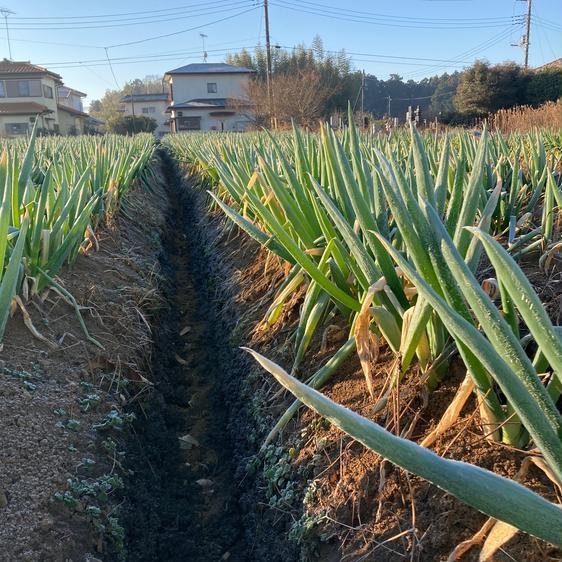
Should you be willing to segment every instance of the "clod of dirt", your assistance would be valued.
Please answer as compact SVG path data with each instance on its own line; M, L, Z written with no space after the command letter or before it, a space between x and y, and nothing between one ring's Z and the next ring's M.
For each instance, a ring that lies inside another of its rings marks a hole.
M196 482L198 485L204 488L208 488L214 485L214 483L212 480L208 479L198 479Z

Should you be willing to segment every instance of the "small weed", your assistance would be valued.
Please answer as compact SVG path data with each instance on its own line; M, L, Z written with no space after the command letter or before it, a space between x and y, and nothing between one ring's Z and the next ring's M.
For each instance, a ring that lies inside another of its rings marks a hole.
M84 397L77 399L80 406L81 411L84 412L95 410L101 402L101 397L97 394L89 394Z
M80 427L80 421L73 419L69 419L65 421L58 421L55 425L56 427L64 429L67 429L71 431L77 431Z
M128 413L123 414L115 410L111 410L101 421L93 426L94 429L99 430L106 431L112 429L120 431L122 430L133 422L135 418L134 414Z

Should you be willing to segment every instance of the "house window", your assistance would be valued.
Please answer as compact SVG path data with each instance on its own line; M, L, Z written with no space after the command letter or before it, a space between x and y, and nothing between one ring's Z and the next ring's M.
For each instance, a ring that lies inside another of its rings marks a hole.
M42 97L41 80L8 80L6 83L6 87L7 97Z
M156 110L155 106L150 106L148 107L143 107L142 109L142 113L145 114L153 114L157 111Z
M0 81L0 97L5 97L6 95L5 86L4 81Z
M177 120L178 130L192 131L201 130L201 117L179 117Z
M9 135L23 135L28 134L29 128L27 123L6 123L6 133Z
M217 93L217 83L207 83L207 92L210 93Z
M53 91L52 87L45 85L43 85L43 94L45 98L53 99Z

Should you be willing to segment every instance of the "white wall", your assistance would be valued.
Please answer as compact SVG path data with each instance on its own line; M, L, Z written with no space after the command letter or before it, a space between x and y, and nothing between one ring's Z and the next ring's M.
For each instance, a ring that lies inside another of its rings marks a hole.
M166 133L170 132L169 125L164 124L171 117L165 112L168 106L168 101L154 100L150 101L134 102L135 116L143 115L155 119L158 125L157 129L155 131L156 136L160 136ZM129 102L123 104L125 114L132 115L132 104ZM149 108L152 107L156 108L154 113L143 113L143 108Z
M201 131L205 132L212 131L242 131L249 127L250 122L246 116L240 113L230 116L214 116L209 114L216 110L181 110L183 117L201 117ZM221 126L221 121L224 125L224 130ZM182 133L191 131L177 131Z
M227 98L243 98L247 96L245 87L248 83L249 78L249 74L187 74L185 75L171 75L170 80L172 86L173 98L172 105L182 103L192 99ZM209 93L207 90L207 83L217 83L217 89L216 93Z
M45 106L54 112L47 115L46 124L58 124L56 88L55 80L49 76L38 77L37 75L25 75L4 75L0 77L0 80L6 81L11 80L40 80L42 85L47 85L53 90L53 98L47 98L42 95L41 96L3 97L0 98L0 103L25 103L34 102Z

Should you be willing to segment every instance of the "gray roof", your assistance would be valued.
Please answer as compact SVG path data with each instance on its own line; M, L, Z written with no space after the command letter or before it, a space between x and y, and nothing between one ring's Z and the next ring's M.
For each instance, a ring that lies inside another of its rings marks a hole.
M121 98L121 101L125 103L130 103L131 101L136 102L161 101L168 101L169 97L167 93L150 93L148 94L142 94L126 95Z
M241 100L233 98L200 98L198 99L193 99L173 105L168 108L169 110L186 109L213 109L231 107L240 107L248 105L248 100Z
M192 63L167 72L166 73L167 75L188 74L243 74L254 73L254 70L243 67L235 66L224 63Z

